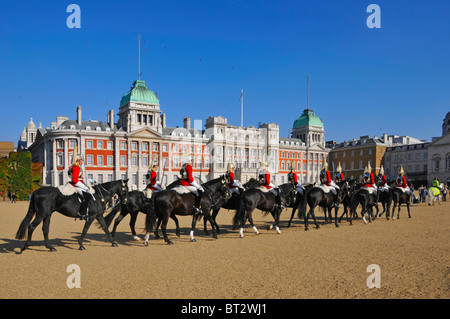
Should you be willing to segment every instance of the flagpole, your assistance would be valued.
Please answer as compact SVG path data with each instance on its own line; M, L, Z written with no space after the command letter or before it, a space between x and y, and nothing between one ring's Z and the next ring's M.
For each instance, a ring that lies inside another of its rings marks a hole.
M241 90L241 127L243 127L243 90Z

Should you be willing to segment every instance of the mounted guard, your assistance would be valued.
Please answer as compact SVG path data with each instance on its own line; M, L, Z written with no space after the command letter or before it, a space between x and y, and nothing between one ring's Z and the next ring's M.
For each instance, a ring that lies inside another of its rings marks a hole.
M340 161L336 170L337 172L337 173L335 177L335 183L337 183L344 182L345 180L343 172L342 174L342 169Z
M188 155L186 161L183 165L180 171L181 179L180 184L190 191L195 196L194 209L198 215L202 213L201 206L201 201L202 195L204 191L203 187L194 179L193 174L193 170L192 166L194 159L193 155Z
M378 177L380 179L380 183L378 188L380 192L389 192L389 185L387 184L387 180L385 175L384 172L384 168L382 164L379 172Z
M288 174L288 182L293 184L295 186L296 190L296 192L302 195L304 194L304 187L299 183L298 182L297 174L294 171L294 167L292 162L291 161L290 171Z
M147 186L145 192L147 201L151 201L152 195L157 192L162 190L160 181L157 181L157 171L159 166L158 165L158 160L157 156L154 156L151 168L146 175L147 182Z
M229 189L232 195L234 194L239 195L240 193L239 189L239 185L238 181L235 180L234 169L235 171L235 166L231 163L229 163L227 169L226 177L228 184Z
M77 193L81 196L82 200L79 213L80 219L88 221L88 206L92 198L95 202L95 198L90 189L84 182L84 174L85 168L83 159L82 155L78 153L78 149L76 145L73 152L72 164L69 169L68 174L71 179L70 183L75 189Z
M398 176L395 181L395 184L396 188L400 189L410 197L411 194L410 189L407 183L406 177L404 176L404 172L402 164L398 172Z
M365 169L363 178L362 180L363 188L368 190L369 192L370 193L374 195L374 205L378 207L378 194L377 187L375 183L375 178L371 168L370 162L369 162Z
M321 172L320 173L320 178L321 186L325 189L331 191L333 195L334 206L339 209L338 196L338 192L340 189L338 185L331 179L331 175L329 170L328 169L328 164L326 160L324 160L323 163L323 168Z

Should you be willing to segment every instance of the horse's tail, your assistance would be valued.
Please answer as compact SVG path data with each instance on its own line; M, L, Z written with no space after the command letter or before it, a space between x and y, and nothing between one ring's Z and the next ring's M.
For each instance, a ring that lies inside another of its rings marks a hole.
M241 223L241 222L244 218L245 210L244 197L244 193L242 193L239 200L238 208L233 218L233 228L235 229L239 227Z
M114 206L109 214L104 217L106 224L107 228L109 227L112 222L114 218L121 209L122 204L117 204L119 205Z
M297 213L299 219L305 218L304 217L306 213L307 207L307 199L306 192L305 192L300 201L300 202Z
M148 233L153 231L156 227L156 221L157 211L158 209L156 203L156 199L154 195L152 199L150 202L150 206L147 211L146 213L146 217L145 222L146 230Z
M28 227L31 221L35 214L34 199L34 193L31 197L28 211L25 217L21 223L18 230L16 234L16 239L24 239L27 233Z

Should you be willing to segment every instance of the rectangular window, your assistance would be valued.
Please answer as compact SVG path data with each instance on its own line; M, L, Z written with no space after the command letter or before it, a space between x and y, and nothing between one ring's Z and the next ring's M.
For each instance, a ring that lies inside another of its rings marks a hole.
M103 149L103 141L97 141L97 149Z
M109 155L107 157L107 165L109 166L113 166L113 156Z
M131 145L131 149L133 150L137 150L137 143L135 142L134 141Z
M97 165L99 166L103 166L103 155L98 155L97 158Z
M94 159L93 155L87 155L86 160L87 158L86 164L89 165L94 165Z
M122 166L127 166L127 159L125 155L121 155L120 158L121 167Z
M112 182L113 180L113 174L108 174L107 179L108 182Z
M134 156L132 158L132 164L133 166L137 166L137 158L138 157Z
M104 175L100 174L98 176L97 182L100 184L104 183L103 182L103 176Z
M87 140L86 143L86 148L88 149L92 149L93 147L93 141L91 140Z
M108 150L112 150L113 148L113 142L112 141L108 141L107 144L107 148Z
M127 143L123 141L121 141L120 144L120 148L121 150L125 150L128 148L126 147Z
M58 154L57 157L57 165L60 166L64 166L64 158L62 153L60 154Z
M75 140L70 140L69 143L69 148L73 149L77 145L77 141Z

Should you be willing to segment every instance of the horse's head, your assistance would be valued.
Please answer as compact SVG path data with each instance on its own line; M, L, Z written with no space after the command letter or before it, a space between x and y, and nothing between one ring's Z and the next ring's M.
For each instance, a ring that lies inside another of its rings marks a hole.
M221 194L227 199L229 199L231 197L231 193L229 187L228 188L228 183L227 179L225 175L221 175L220 178L220 184L221 182L220 188Z
M295 202L296 198L296 186L292 183L285 183L287 184L283 184L279 187L280 193L280 195L282 202L284 199L286 206L290 206L291 204Z
M127 202L128 190L128 180L130 179L125 179L127 180L120 180L120 187L118 191L117 190L117 194L119 197L120 201L125 203Z

